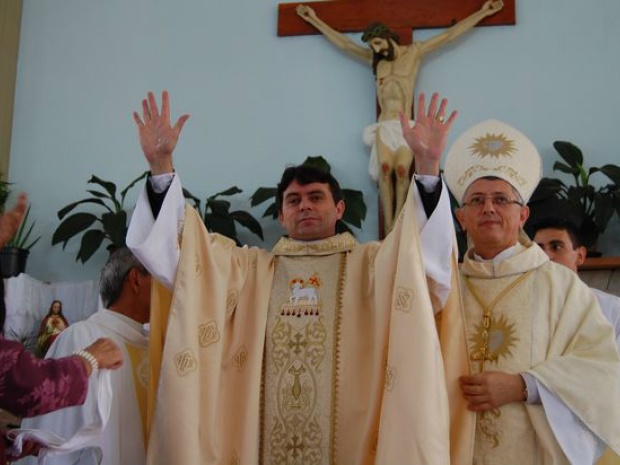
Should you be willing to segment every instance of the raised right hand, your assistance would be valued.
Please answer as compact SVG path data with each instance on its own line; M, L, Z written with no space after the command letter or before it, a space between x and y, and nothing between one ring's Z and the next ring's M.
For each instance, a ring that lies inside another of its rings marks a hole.
M170 110L169 95L167 91L163 91L161 113L159 111L153 92L149 92L146 99L142 100L143 119L134 111L133 116L138 128L141 147L153 175L173 172L172 155L181 131L185 123L189 118L189 114L183 114L172 128L170 124Z
M100 338L91 345L84 349L86 351L92 354L97 361L100 369L117 369L123 364L123 358L122 351L115 342L107 338Z

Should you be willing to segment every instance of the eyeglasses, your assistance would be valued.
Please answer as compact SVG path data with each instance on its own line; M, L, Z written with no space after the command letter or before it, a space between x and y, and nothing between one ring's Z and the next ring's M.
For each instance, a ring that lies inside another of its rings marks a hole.
M505 195L498 194L500 195L475 195L471 197L469 201L463 202L463 206L468 206L474 208L480 208L486 204L486 200L490 199L494 207L502 208L512 204L523 205L520 201L511 199Z

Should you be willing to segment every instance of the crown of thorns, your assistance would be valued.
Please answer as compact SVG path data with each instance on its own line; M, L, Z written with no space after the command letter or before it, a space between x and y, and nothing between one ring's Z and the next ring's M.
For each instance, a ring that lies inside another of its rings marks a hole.
M398 42L399 36L391 31L389 29L385 24L379 22L375 22L368 26L364 32L362 36L362 41L367 42L371 40L376 37L384 38L388 39L392 39Z

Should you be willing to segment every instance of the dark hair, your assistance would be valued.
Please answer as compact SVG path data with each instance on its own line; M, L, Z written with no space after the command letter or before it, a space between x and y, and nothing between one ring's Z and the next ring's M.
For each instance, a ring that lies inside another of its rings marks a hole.
M342 191L337 180L328 172L322 169L307 165L303 165L294 166L287 168L283 173L280 182L277 187L276 198L276 205L278 212L282 212L283 202L283 198L284 192L294 180L301 185L305 185L317 182L324 184L328 184L335 204L343 199Z
M53 310L52 310L55 303L57 303L60 305L60 309L58 315L64 317L63 313L62 312L62 303L61 301L56 299L57 300L53 300L46 316L50 316L53 314Z
M362 41L366 43L373 39L377 37L389 40L391 39L398 44L399 42L399 35L393 32L384 24L380 22L372 22L363 32Z
M122 292L126 277L132 269L137 268L143 276L149 273L146 269L132 253L127 247L122 247L112 252L107 262L102 269L100 279L100 293L103 305L107 308L115 302L120 296Z
M376 77L377 67L380 61L384 60L393 61L395 54L394 47L391 41L393 41L397 44L399 44L399 36L395 33L389 30L387 26L379 22L374 22L365 29L362 36L362 41L366 43L377 37L387 40L388 44L388 52L387 57L377 53L373 50L373 61L372 65L373 73Z
M537 222L532 226L531 233L533 238L539 230L546 229L553 229L566 231L572 243L574 249L575 249L583 245L578 228L574 223L561 218L553 217L548 217Z

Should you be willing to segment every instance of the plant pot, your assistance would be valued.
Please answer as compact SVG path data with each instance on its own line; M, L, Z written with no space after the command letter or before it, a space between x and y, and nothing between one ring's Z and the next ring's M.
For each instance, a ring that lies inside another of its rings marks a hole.
M0 263L2 274L2 278L8 278L13 277L25 272L27 259L29 254L29 250L12 247L3 247L0 253Z

